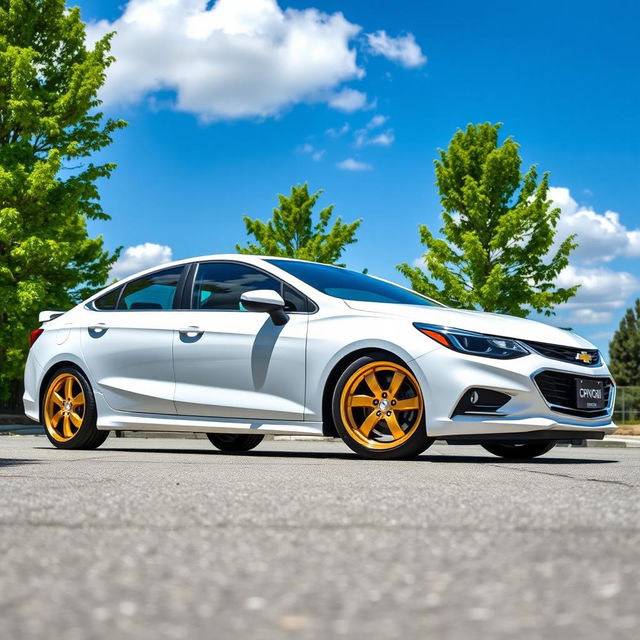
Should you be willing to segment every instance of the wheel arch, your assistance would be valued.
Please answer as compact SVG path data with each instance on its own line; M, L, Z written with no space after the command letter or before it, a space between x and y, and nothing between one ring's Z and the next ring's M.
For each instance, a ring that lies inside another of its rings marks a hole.
M396 353L383 347L369 346L352 351L341 357L331 370L326 379L323 390L322 403L322 432L324 436L331 437L339 437L333 418L332 405L333 392L340 377L345 370L349 366L359 358L372 353L384 353L402 362L407 366L409 366L405 359Z
M75 369L82 373L84 377L88 379L87 373L83 369L78 363L70 360L61 360L52 365L46 372L42 378L38 392L38 416L40 424L43 424L42 407L44 397L47 387L54 376L62 369L70 367Z

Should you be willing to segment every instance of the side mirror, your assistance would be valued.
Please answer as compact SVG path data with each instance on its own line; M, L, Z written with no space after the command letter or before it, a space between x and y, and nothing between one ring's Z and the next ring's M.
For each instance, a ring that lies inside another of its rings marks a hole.
M289 319L288 315L284 311L285 302L278 292L271 290L253 290L242 294L240 299L243 306L247 311L256 312L265 312L269 314L275 325L280 326L286 324Z

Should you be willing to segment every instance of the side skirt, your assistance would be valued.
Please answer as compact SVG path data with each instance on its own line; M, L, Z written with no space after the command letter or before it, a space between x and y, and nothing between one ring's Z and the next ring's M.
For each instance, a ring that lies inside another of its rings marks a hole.
M271 420L257 421L243 419L221 418L213 419L194 416L190 417L166 415L134 414L112 414L99 418L97 424L98 430L112 430L143 431L206 433L245 433L249 431L262 434L322 436L322 422L282 421Z

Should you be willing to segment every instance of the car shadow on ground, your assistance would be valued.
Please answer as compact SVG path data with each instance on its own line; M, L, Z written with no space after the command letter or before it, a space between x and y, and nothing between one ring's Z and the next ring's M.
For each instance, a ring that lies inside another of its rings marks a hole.
M9 458L0 458L0 469L7 467L20 466L31 464L38 464L42 461L35 459L31 459Z
M521 463L541 465L549 465L609 464L618 463L618 460L586 458L546 457L527 459L505 459L487 454L470 455L450 454L424 454L412 459L397 461L377 461L367 460L354 453L346 452L297 451L257 450L239 453L229 453L213 449L209 451L204 449L136 447L100 447L94 454L101 451L139 453L154 453L180 455L192 455L234 457L261 458L346 460L365 462L388 463L400 462L463 463L486 464L508 464Z

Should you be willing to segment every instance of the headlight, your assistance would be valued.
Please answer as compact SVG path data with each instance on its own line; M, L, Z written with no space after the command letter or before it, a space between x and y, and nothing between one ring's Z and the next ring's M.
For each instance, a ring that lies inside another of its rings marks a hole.
M417 329L432 339L448 348L471 355L502 359L512 359L522 357L529 354L529 350L516 340L495 336L488 335L457 329L419 323L413 323Z

